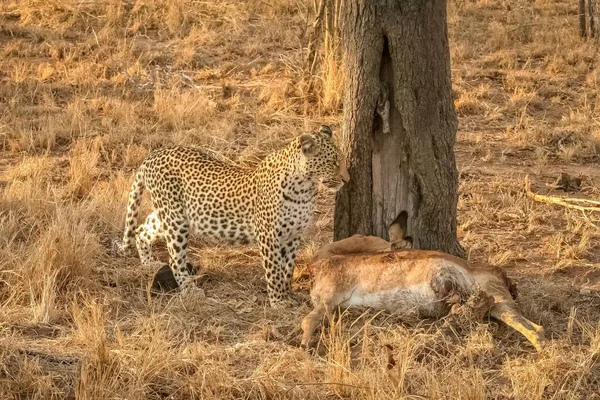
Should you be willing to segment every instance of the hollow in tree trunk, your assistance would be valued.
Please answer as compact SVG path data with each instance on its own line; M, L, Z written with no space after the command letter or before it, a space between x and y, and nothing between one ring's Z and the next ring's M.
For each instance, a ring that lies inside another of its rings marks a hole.
M342 133L342 142L348 157L351 180L337 195L334 223L334 237L338 240L357 233L388 238L387 227L400 216L404 216L407 224L405 234L411 238L415 248L440 250L461 256L465 254L456 237L457 224L456 216L458 176L453 149L455 143L457 122L451 94L450 66L445 1L410 1L356 0L344 4L341 10L342 26L343 60L345 73L344 119Z

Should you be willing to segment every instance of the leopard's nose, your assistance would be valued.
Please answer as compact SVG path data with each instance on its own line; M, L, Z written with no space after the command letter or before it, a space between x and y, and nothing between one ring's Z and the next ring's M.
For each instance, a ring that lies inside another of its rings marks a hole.
M347 171L343 171L341 174L341 178L344 183L347 183L350 179L349 173Z

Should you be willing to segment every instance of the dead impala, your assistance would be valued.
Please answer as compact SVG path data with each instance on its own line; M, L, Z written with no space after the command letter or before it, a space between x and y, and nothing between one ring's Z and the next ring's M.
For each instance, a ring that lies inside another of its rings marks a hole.
M429 318L441 318L467 304L480 311L479 318L488 315L503 322L522 334L540 351L545 340L542 327L524 318L518 310L514 300L517 294L516 287L501 268L486 265L470 263L460 258L437 251L411 250L393 251L394 244L376 237L355 235L322 248L308 268L314 280L310 298L315 308L302 320L302 346L307 348L317 326L325 315L330 316L337 307L369 307L375 309L384 309L406 315ZM478 303L473 305L473 298Z

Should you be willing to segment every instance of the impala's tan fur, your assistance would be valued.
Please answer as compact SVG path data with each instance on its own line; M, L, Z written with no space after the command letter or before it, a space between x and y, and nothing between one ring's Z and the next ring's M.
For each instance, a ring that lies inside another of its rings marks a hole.
M484 265L471 264L460 258L436 251L412 250L390 251L391 243L379 238L356 235L350 238L330 244L318 252L310 266L314 281L310 296L315 307L302 321L303 336L301 345L308 346L314 331L325 315L330 315L338 307L363 306L426 317L440 318L448 314L453 305L464 304L473 295L483 293L479 306L483 305L485 313L502 321L521 333L540 351L544 340L543 328L524 318L520 313L514 300L517 288L500 268Z
M321 248L313 257L313 262L335 255L357 254L368 253L383 252L401 249L411 248L411 243L403 239L399 239L395 241L389 242L381 238L374 236L365 236L357 234L349 238L334 242Z

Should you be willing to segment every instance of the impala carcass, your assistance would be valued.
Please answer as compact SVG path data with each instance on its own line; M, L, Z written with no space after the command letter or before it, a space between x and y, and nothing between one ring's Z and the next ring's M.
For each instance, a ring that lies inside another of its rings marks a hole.
M313 279L311 298L314 308L302 321L302 346L307 347L317 326L325 315L329 316L338 307L369 307L375 309L384 309L407 316L431 318L441 318L468 305L479 312L479 318L488 315L503 322L522 334L540 351L545 340L542 327L524 318L518 310L514 300L517 294L516 287L501 268L472 263L442 252L409 249L396 251L391 249L393 245L389 241L386 249L385 240L368 236L355 235L322 248L308 267Z

